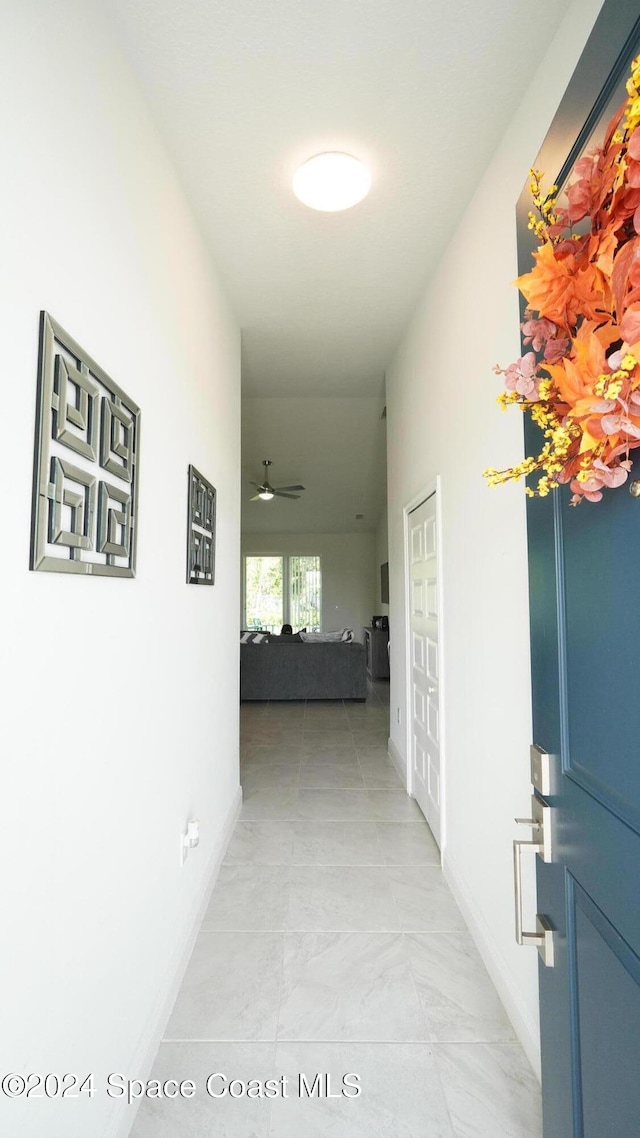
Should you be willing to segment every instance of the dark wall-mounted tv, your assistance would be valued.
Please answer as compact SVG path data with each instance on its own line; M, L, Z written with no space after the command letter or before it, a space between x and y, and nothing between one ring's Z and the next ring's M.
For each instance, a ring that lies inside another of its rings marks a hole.
M381 593L381 602L387 604L389 603L389 563L387 562L380 566L381 585L380 591Z

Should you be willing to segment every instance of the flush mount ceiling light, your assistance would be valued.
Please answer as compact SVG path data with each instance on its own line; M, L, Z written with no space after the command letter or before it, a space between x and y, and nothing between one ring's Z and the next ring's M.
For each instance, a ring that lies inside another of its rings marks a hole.
M371 188L371 174L367 167L355 157L344 153L331 152L317 155L305 162L297 171L293 180L293 190L298 199L311 208L321 211L336 212L352 207L363 199Z

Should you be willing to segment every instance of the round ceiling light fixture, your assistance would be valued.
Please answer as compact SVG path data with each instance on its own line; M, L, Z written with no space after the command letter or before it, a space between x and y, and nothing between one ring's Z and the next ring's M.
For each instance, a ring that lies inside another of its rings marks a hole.
M274 496L274 493L272 491L264 489L264 490L259 491L258 496L261 499L265 501L271 500Z
M337 152L329 152L316 155L304 163L297 171L293 180L293 190L298 199L311 208L327 212L335 212L347 209L359 203L369 192L371 185L371 175L369 169L361 162L350 154Z

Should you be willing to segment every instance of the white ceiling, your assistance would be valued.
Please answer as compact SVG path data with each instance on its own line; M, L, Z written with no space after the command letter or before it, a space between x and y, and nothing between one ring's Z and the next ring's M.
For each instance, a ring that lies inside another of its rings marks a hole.
M206 238L243 330L243 393L247 396L383 396L384 370L413 311L435 260L444 248L542 54L569 5L569 0L406 0L101 0L134 69ZM323 150L345 150L366 161L373 173L373 188L367 200L342 214L324 214L306 208L293 196L289 183L298 164ZM285 438L270 455L260 440L254 453L245 430L244 462L258 473L264 456L282 464L282 483L301 477ZM373 439L356 444L361 468L371 464ZM331 434L322 447L328 467L338 457ZM308 415L300 413L300 431L309 429Z
M242 527L244 533L341 533L376 530L386 497L386 466L385 423L381 418L383 404L381 399L361 397L324 397L277 398L250 398L243 400ZM270 459L269 481L275 487L302 483L306 489L298 501L275 498L267 502L250 500L255 491L248 481L261 482L264 476L263 459ZM355 514L364 514L357 522Z

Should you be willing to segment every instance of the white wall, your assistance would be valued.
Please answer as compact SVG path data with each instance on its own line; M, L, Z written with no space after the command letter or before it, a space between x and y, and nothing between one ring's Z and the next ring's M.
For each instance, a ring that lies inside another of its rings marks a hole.
M353 533L349 534L285 534L275 535L243 534L242 539L242 554L303 554L320 556L322 573L322 631L331 631L346 627L353 627L355 640L363 641L363 625L370 625L375 608L375 533Z
M405 708L402 508L438 474L442 477L443 559L443 650L445 727L443 740L446 770L446 845L443 862L532 1061L537 1064L537 954L514 945L511 843L516 833L514 815L527 815L529 793L528 747L531 741L524 494L521 485L488 490L480 474L486 466L507 467L522 455L522 419L516 411L502 415L493 400L501 386L491 370L497 360L504 366L519 354L517 293L510 283L516 275L515 203L601 5L600 0L576 0L561 27L435 273L387 376L389 520L391 591L391 707ZM392 744L405 758L406 736L392 714Z
M103 1093L106 1072L143 1073L213 870L217 852L238 801L237 749L239 556L239 334L178 184L134 84L92 0L26 0L5 6L0 52L3 172L0 184L0 295L3 331L2 558L2 806L1 1069L28 1072L95 1072L98 1091L92 1100L1 1102L1 1131L25 1138L99 1138L116 1133L122 1121L119 1104ZM138 563L135 581L28 571L39 309L46 308L142 407ZM187 463L194 462L218 489L217 580L214 589L185 586ZM202 843L181 870L177 845L187 818L201 818Z

